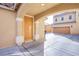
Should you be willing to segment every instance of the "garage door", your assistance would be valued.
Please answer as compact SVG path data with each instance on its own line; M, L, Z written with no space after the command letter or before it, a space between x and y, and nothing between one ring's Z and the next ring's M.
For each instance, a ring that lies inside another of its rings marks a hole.
M66 34L70 34L70 27L54 27L53 30L54 33L59 33Z
M45 32L49 33L52 32L52 26L45 26Z

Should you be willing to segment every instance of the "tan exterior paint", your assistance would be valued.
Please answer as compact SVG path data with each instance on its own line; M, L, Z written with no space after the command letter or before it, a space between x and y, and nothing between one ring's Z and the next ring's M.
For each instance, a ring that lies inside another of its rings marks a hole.
M21 45L24 41L24 18L16 17L17 29L17 30L16 43L17 45Z
M16 13L3 9L0 8L0 48L12 47L12 46L16 45Z
M35 40L44 40L45 29L44 31L45 27L44 24L44 20L46 19L42 18L38 20L35 22L35 30L36 28L35 33Z
M76 24L73 24L73 26L71 30L72 33L70 34L79 34L79 9L77 10L76 11Z

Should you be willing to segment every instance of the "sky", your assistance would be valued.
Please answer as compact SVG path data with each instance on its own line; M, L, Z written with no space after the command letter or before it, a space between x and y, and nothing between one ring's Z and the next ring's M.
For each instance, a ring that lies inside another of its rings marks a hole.
M45 25L53 24L53 15L49 15L51 16L47 16L47 19L45 21Z

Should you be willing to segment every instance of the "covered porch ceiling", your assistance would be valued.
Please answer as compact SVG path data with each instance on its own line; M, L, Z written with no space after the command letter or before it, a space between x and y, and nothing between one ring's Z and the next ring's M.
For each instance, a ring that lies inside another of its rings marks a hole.
M26 15L34 16L35 20L39 19L39 18L47 15L53 13L64 10L72 9L76 9L79 8L79 3L0 3L0 7L6 9L14 11L17 11L17 15L18 17L22 17L22 18Z
M34 16L47 10L59 4L60 3L22 3L18 11L18 16L23 17L25 15L27 15Z

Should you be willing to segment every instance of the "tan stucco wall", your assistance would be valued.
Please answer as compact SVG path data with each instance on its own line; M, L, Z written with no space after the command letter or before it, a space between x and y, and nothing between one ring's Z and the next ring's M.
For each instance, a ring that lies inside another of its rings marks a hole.
M19 17L17 19L16 17L17 29L17 35L21 36L24 35L23 31L24 19Z
M14 12L3 9L0 8L0 48L10 47L16 45L16 13Z
M35 30L36 28L35 33L35 40L44 40L44 36L45 32L43 31L45 31L44 20L46 19L42 18L36 21L35 22L35 28L36 26Z
M24 41L24 19L19 17L16 18L17 28L17 32L16 39L16 43L17 45L21 45Z
M79 9L77 9L76 12L76 24L72 26L74 27L71 29L71 31L72 33L70 34L79 34Z

